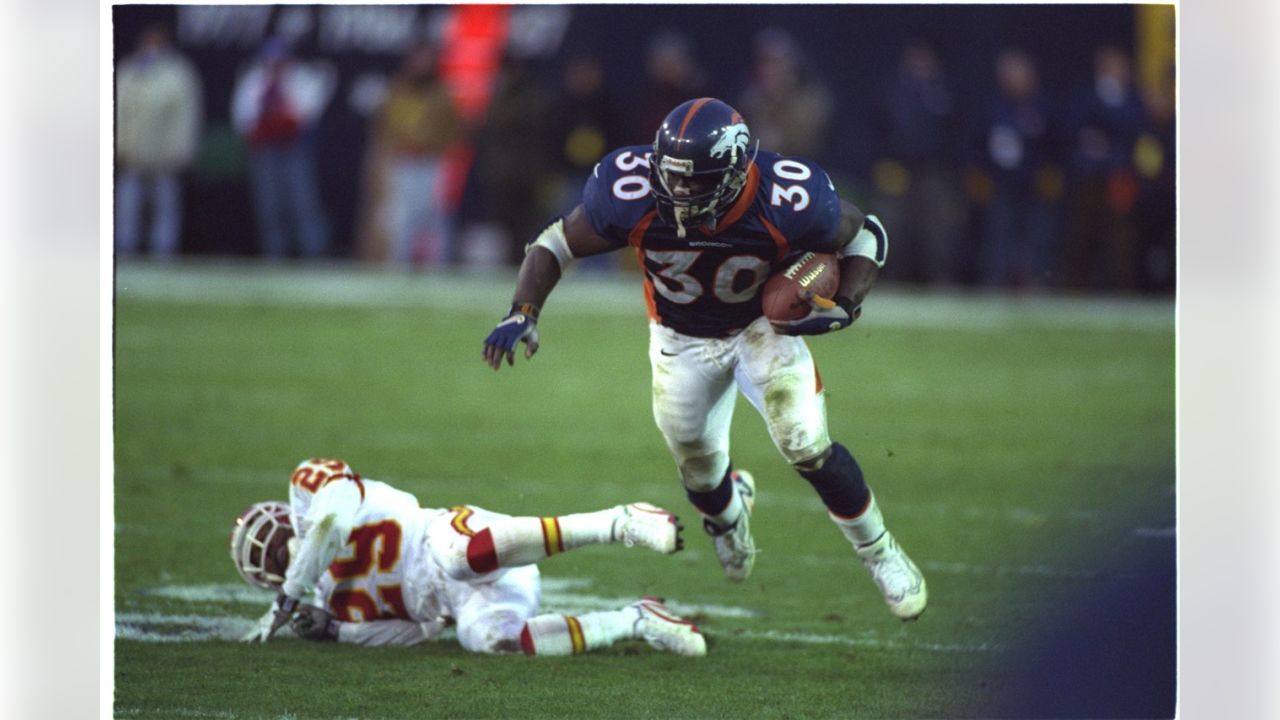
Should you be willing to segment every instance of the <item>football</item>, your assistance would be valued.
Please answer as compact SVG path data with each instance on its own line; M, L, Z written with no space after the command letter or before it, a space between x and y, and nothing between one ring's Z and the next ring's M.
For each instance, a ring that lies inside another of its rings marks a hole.
M806 290L824 298L833 298L839 287L839 267L836 255L806 252L789 264L782 270L772 275L765 283L762 294L762 312L770 321L784 322L801 318L810 312L811 304L802 297Z

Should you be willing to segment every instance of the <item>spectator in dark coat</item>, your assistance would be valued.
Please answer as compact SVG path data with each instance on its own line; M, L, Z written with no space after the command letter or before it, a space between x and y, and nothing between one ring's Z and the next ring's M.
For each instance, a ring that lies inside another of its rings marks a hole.
M1139 185L1132 164L1135 143L1143 123L1143 108L1133 85L1131 63L1125 52L1115 46L1103 46L1094 55L1094 80L1092 86L1074 96L1068 115L1071 150L1072 217L1065 255L1068 287L1081 289L1103 287L1130 291L1137 286L1137 232L1133 216Z

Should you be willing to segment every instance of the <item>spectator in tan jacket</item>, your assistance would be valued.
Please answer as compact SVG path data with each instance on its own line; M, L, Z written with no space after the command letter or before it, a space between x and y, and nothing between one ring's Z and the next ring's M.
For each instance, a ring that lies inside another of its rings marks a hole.
M171 47L168 31L162 26L153 24L140 34L135 51L121 62L116 74L116 158L118 174L115 202L115 248L120 255L129 255L138 251L142 234L144 203L150 201L150 225L149 250L155 257L167 257L178 251L182 219L182 194L179 175L191 162L196 154L202 119L201 83L190 63Z

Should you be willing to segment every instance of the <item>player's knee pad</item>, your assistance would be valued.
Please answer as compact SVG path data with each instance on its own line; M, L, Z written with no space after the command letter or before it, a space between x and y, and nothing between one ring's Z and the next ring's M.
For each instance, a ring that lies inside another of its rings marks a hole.
M729 465L729 457L727 452L718 451L695 455L686 455L677 457L677 463L682 482L687 490L698 492L708 492L718 487Z
M831 443L830 452L793 465L798 473L810 483L831 512L844 517L855 517L865 508L870 499L870 492L860 467L848 449L839 443Z
M708 490L686 490L688 498L693 505L706 517L716 516L724 512L731 503L735 489L732 479L732 470L730 465L726 470L716 485Z
M798 470L813 470L820 469L824 462L832 445L825 433L810 435L811 442L804 444L781 444L781 450L786 460Z
M831 443L826 423L824 399L803 383L778 381L773 382L765 391L763 412L773 443L790 464L796 464L810 461L827 450Z
M490 654L508 654L521 652L521 635L527 619L523 614L507 609L499 609L484 614L463 626L459 626L457 634L460 643L464 649L470 652Z
M434 559L446 576L455 581L470 581L482 574L472 568L469 558L469 549L473 538L462 538L449 542L442 547L438 546L431 546L430 551Z
M797 459L791 460L791 465L800 473L813 472L821 469L830 455L832 446L829 446L819 452L808 455L801 459Z

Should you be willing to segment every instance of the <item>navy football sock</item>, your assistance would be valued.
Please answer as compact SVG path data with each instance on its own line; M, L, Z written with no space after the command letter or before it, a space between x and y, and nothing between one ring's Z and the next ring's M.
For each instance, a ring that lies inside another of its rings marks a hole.
M798 473L812 485L830 512L843 518L853 518L862 513L866 508L871 496L870 490L865 482L862 471L849 451L840 443L832 443L832 452L820 469L809 471L796 469Z
M714 517L725 511L732 500L734 489L731 477L732 471L732 464L726 471L719 485L710 491L696 491L685 488L687 495L691 503L704 515Z

